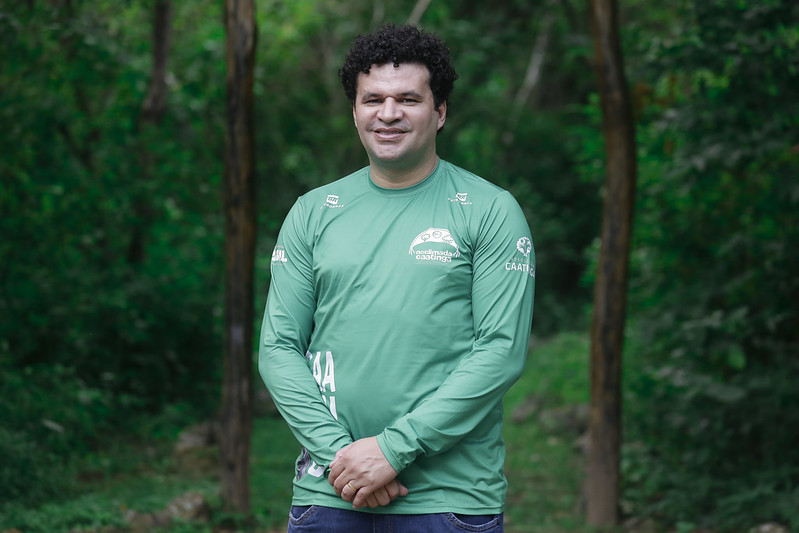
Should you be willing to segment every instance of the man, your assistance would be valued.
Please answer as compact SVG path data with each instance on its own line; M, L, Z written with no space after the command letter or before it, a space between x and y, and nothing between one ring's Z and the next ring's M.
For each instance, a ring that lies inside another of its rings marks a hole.
M530 333L535 267L530 231L519 206L508 192L437 157L435 137L446 121L447 101L456 78L447 48L439 38L410 26L388 26L374 34L357 37L339 74L351 103L354 123L369 160L369 166L300 197L285 220L271 260L272 280L263 323L259 363L261 375L303 450L297 462L289 531L373 532L501 531L507 483L503 471L502 396L522 372Z

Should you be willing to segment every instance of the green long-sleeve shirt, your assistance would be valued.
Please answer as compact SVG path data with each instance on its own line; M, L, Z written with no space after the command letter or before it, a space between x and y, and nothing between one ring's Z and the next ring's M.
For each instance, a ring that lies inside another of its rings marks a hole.
M530 231L520 208L509 192L442 160L431 175L411 188L381 189L370 180L368 167L303 195L291 209L280 232L271 263L272 280L262 328L259 361L260 372L282 415L303 447L294 483L294 504L350 508L327 482L325 471L337 451L357 439L373 436L410 494L369 512L416 514L448 511L469 514L501 513L508 485L503 472L502 396L521 373L527 350L532 314L535 275L534 254Z

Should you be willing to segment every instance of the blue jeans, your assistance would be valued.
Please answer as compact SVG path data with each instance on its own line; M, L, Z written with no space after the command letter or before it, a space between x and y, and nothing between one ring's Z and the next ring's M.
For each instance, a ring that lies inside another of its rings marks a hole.
M292 506L289 517L288 533L458 533L469 532L492 533L503 533L503 515L465 515L446 513L410 515L392 514L375 514L351 510L314 506Z

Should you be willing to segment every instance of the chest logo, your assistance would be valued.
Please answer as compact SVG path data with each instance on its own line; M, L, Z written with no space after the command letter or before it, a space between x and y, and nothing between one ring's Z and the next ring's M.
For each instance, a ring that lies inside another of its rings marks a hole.
M331 209L344 207L343 204L340 204L340 197L337 195L329 194L326 198L325 203L319 209L327 208L331 208Z
M413 240L409 249L409 254L415 256L416 261L431 261L447 263L460 256L460 248L448 230L443 228L435 228L431 227L417 235Z
M470 205L473 203L467 200L468 196L468 193L461 192L457 192L454 198L451 197L447 199L453 203L458 203L462 205Z

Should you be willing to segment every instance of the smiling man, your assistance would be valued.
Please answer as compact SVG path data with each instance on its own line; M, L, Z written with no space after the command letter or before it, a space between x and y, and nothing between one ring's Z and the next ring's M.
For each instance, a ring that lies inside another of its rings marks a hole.
M289 532L501 532L507 484L503 470L502 397L522 371L528 347L535 278L534 253L529 229L520 207L508 192L438 157L435 138L446 122L448 98L456 78L447 48L438 37L413 27L388 25L376 33L356 38L339 73L351 104L354 123L369 160L369 166L299 197L281 228L271 265L272 279L262 327L259 362L260 372L278 407L303 448L296 464Z
M446 120L446 101L436 104L429 82L431 74L424 65L414 63L388 64L370 66L369 73L359 73L355 99L353 103L353 115L360 139L369 157L372 181L379 186L391 188L407 187L419 182L431 174L437 163L435 136Z

